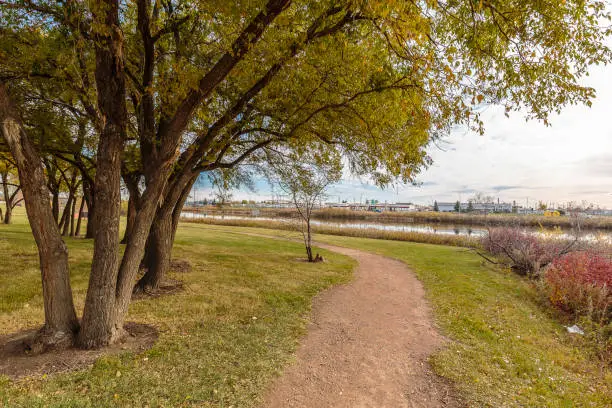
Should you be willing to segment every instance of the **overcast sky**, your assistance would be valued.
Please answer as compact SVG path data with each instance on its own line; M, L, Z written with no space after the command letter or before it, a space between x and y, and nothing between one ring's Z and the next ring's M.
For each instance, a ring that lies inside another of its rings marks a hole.
M420 202L465 200L478 191L508 201L516 200L519 204L541 200L547 202L587 201L612 208L612 71L612 67L595 67L584 83L597 89L597 97L592 107L576 106L566 108L562 113L551 118L552 126L547 127L536 121L525 122L523 115L515 113L509 118L505 117L501 108L489 107L483 115L487 132L482 136L469 132L456 131L451 134L441 149L431 149L435 164L421 175L422 187L403 187L397 196Z
M435 199L439 202L460 200L466 201L478 191L512 203L514 199L519 205L532 204L539 200L549 203L578 202L585 200L612 209L612 66L592 68L591 75L582 82L597 89L597 96L591 108L584 106L571 106L563 110L562 114L551 117L552 126L548 127L536 121L525 122L524 115L513 113L510 118L504 116L503 109L493 106L486 109L482 115L486 128L484 136L458 129L450 134L439 147L432 146L429 151L435 163L419 176L420 186L401 186L383 191L362 180L349 178L329 190L330 201L375 199L391 202L413 202L430 205ZM248 198L257 200L270 197L272 193L264 182L257 182L257 192L238 191L233 194L236 199ZM210 193L202 190L200 197Z

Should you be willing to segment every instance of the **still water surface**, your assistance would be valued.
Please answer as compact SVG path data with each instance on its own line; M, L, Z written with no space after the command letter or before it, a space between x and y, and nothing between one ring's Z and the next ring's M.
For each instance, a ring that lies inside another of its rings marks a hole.
M360 221L346 221L312 220L311 223L315 225L334 228L349 229L373 229L390 231L409 232L427 233L431 234L452 235L479 237L486 235L487 229L481 226L454 225L431 223L432 224L421 223L417 224L413 223L380 223ZM248 220L290 222L294 220L288 218L249 216L219 215L213 215L204 213L190 212L183 212L181 217L189 219ZM570 231L558 229L526 228L527 231L536 235L541 236L553 237L561 239L571 239L573 236ZM596 241L612 243L612 232L593 231L585 230L580 235L581 239L589 241Z

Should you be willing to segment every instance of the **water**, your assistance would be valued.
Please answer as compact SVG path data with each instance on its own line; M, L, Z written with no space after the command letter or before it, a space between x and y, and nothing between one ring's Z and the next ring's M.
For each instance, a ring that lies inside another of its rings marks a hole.
M427 233L432 234L469 236L480 237L486 234L486 229L463 226L457 226L437 224L387 224L363 222L346 221L340 222L316 220L312 220L311 224L317 226L321 226L344 229L372 229L390 231ZM205 213L183 212L181 217L189 219L250 220L289 222L293 220L286 218L235 216L229 215L225 216L204 214Z
M343 222L320 220L311 220L312 225L343 229L369 229L404 232L411 232L446 235L481 237L487 235L487 229L480 226L453 225L432 223L433 224L419 224L409 223L405 224L397 223L381 223L357 221L341 221ZM284 222L294 222L294 219L275 217L220 215L212 215L204 213L190 212L183 212L181 217L189 219L249 220ZM526 232L542 237L570 240L574 239L574 235L569 231L556 228L551 229L533 228L525 228ZM608 232L588 230L584 230L580 235L580 240L612 244L612 233Z

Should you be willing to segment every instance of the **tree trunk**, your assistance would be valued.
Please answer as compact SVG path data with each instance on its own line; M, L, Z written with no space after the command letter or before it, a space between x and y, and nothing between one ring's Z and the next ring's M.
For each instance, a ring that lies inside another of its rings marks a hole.
M164 205L158 209L146 243L145 255L143 259L143 263L145 267L145 274L138 282L134 288L134 292L142 292L157 288L162 281L169 269L171 261L171 254L181 212L193 185L197 179L197 174L186 182L188 183L180 190L181 184L184 184L184 179L178 180L165 198ZM173 191L182 191L177 199Z
M76 225L75 236L80 236L81 225L83 214L84 207L85 201L84 197L81 197L80 209L79 210L78 217Z
M72 209L72 203L73 197L72 193L70 193L62 214L59 226L59 228L62 232L62 236L66 236L68 234L70 222L70 212Z
M7 225L11 223L13 203L12 204L11 196L8 189L8 184L7 174L2 174L3 191L5 202L5 213L3 221Z
M86 297L81 327L78 338L79 346L85 348L98 348L112 343L120 339L123 335L122 319L118 318L115 304L116 290L119 262L118 256L120 207L120 172L121 168L120 155L123 144L123 129L120 123L108 121L100 137L97 159L97 169L95 183L95 191L97 210L92 218L88 218L96 225L94 232L94 251L88 289Z
M3 220L4 224L10 224L11 220L12 204L9 192L8 185L8 173L2 173L1 178L3 189L3 193L5 204L5 216ZM0 219L2 218L0 213Z
M87 206L87 218L86 233L85 238L90 239L94 238L95 227L94 222L95 207L95 203L94 186L88 181L84 179L83 182L84 198L86 202Z
M134 289L135 292L142 292L148 290L157 288L161 282L169 268L171 259L171 253L173 244L172 219L172 213L166 211L162 213L158 210L153 224L151 227L147 241L144 262L146 271L143 277L139 280Z
M5 211L3 223L6 224L11 224L12 220L12 205L9 203L7 203L7 205L5 209Z
M136 216L133 228L120 263L118 258L121 187L121 158L127 125L126 95L123 52L123 38L119 23L119 4L117 0L106 0L103 19L97 14L96 19L98 24L107 25L106 36L100 35L96 44L96 83L98 91L98 105L102 114L106 119L98 146L95 184L94 241L94 251L90 278L81 327L77 341L82 348L94 348L113 343L124 336L123 325L131 298L135 278L144 253L145 244L159 201L173 164L172 158L178 145L166 146L168 153L153 158L156 162L155 171L146 176L146 189L142 197L142 205Z
M199 176L199 172L192 176L192 177L184 188L178 201L174 208L172 216L173 218L173 225L172 244L174 240L182 212L182 210L192 189Z
M53 218L57 224L59 221L59 193L57 190L53 189L52 191L51 189L52 199L52 214Z
M161 197L173 165L180 139L196 107L209 96L260 37L267 26L285 9L290 0L269 0L266 6L236 40L231 52L226 53L214 67L200 81L198 89L192 91L179 105L175 114L170 120L162 122L157 132L162 142L158 148L154 139L147 149L141 149L142 159L147 164L145 170L146 189L142 196L142 202L118 270L121 158L127 125L127 114L122 31L119 22L119 0L104 0L104 7L95 9L102 14L94 14L94 24L100 28L95 42L96 66L95 72L99 111L105 120L98 147L95 186L95 214L94 253L89 285L78 343L83 347L96 347L113 342L122 332L122 327L134 286L134 280L144 253L145 244ZM183 189L178 189L178 197ZM173 204L168 214L172 214ZM144 136L141 141L147 142Z
M70 214L70 236L73 237L75 236L75 218L76 206L76 202L77 200L75 195L73 198L72 206Z
M4 85L0 82L0 113L1 133L7 143L16 162L22 187L29 222L38 248L42 280L45 317L45 323L40 338L45 344L71 341L78 326L69 279L68 250L61 237L49 203L49 191L47 187L41 159L23 127Z
M118 340L124 335L123 318L117 307L117 280L119 272L119 238L121 174L121 156L127 124L126 93L124 69L123 41L119 21L119 5L117 0L106 0L94 16L95 23L102 27L95 43L95 78L98 91L97 101L102 116L106 118L100 137L97 154L97 164L94 190L96 210L92 219L95 226L94 235L94 248L91 271L80 332L77 340L80 347L87 348L96 348L110 344Z
M128 202L127 218L126 223L126 227L123 238L120 244L127 244L129 237L132 232L135 221L137 211L136 204L136 200L131 193Z
M306 221L307 227L306 248L308 259L309 262L313 262L314 258L312 254L312 238L310 221L309 217Z

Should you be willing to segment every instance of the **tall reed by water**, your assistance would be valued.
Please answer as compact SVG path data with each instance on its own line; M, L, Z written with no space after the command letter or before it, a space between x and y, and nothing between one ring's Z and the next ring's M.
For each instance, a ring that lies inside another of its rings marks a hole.
M386 211L379 213L368 211L355 211L347 209L325 208L313 212L313 219L323 220L354 221L368 221L382 223L434 223L459 225L500 226L549 227L572 228L577 219L568 216L548 217L540 215L500 214L456 213L430 212L416 212ZM212 206L202 207L186 208L185 211L215 215L252 216L256 214L263 217L280 218L292 218L296 213L294 209L288 208L268 208L230 207L220 208ZM598 216L596 217L580 217L580 224L582 229L593 229L612 230L612 217Z

